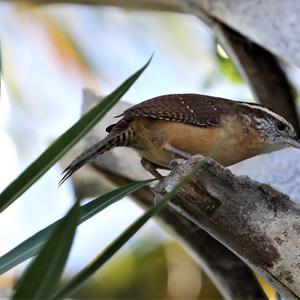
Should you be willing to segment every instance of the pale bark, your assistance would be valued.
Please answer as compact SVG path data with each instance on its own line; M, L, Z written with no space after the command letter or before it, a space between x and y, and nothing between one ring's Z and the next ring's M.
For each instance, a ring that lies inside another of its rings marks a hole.
M253 95L257 102L262 104L283 116L292 123L299 135L300 133L299 121L296 110L296 105L292 91L292 88L288 81L287 77L274 55L260 46L253 42L221 23L219 23L212 26L217 38L236 65L251 89Z
M274 54L279 56L286 61L300 67L300 42L299 38L300 34L299 18L300 12L300 2L296 0L283 1L279 0L253 0L249 1L233 0L182 0L187 4L186 9L188 13L193 13L195 7L199 7L209 15L224 23L256 43L267 49Z
M269 186L255 182L246 177L239 177L234 175L227 169L210 159L204 159L204 163L192 180L183 187L171 201L173 208L188 219L202 228L236 254L254 270L268 280L277 290L280 294L290 299L297 299L300 295L300 206L289 199L287 195L280 193ZM155 186L156 195L162 195L173 187L182 176L189 173L192 167L201 159L195 156L174 169L170 174Z
M214 283L222 295L227 300L263 300L267 298L250 268L234 254L229 250L194 223L184 217L168 204L159 214L156 219L166 231L171 233L192 256L195 260L206 273ZM148 208L153 205L154 195L148 188L142 188L131 196L136 203L144 208ZM106 170L98 165L93 163L92 165L101 175L105 175L113 182L118 185L123 185L127 184L131 181L125 177Z

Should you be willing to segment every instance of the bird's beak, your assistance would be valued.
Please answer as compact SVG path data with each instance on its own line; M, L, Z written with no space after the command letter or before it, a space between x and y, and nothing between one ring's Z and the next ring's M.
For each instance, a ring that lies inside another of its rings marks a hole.
M293 139L289 139L288 144L293 147L298 148L300 149L300 139L297 137Z

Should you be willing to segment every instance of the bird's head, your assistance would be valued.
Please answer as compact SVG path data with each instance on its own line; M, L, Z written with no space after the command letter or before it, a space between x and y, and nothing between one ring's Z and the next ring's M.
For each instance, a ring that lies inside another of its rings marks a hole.
M266 152L276 151L288 147L295 147L300 149L300 141L294 128L287 120L278 114L263 106L255 104L251 104L241 103L242 106L247 107L248 115L251 116L251 126L255 127L255 128L260 135L264 141L266 145Z

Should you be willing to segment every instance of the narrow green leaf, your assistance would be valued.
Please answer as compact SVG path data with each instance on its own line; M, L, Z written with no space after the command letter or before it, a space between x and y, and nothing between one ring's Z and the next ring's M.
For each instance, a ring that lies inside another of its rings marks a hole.
M1 257L0 258L0 274L4 273L27 259L37 254L40 250L51 233L58 225L62 221L60 219L35 234L23 242ZM118 201L142 187L147 185L155 179L149 179L151 180L146 180L132 183L114 190L102 196L98 197L91 201L85 204L80 207L80 216L78 224L80 224L84 222L98 213L110 205Z
M79 215L79 201L77 201L70 210L66 216L62 219L60 223L52 234L39 254L29 267L18 283L17 289L12 299L38 299L50 299L57 287L61 278L72 244L77 226Z
M81 119L63 134L51 145L19 176L0 194L0 213L11 204L31 186L35 182L54 164L76 143L110 110L138 78L149 64L152 58L152 55L148 62L144 66L125 81L114 91L111 94L104 98L102 102L97 105L80 118Z
M203 164L204 159L196 164L187 175L182 177L178 183L173 187L171 191L167 193L151 208L147 211L132 224L117 238L99 255L86 267L82 270L67 284L54 295L53 299L64 298L79 287L83 283L92 275L114 255L135 233L154 215L159 212L162 208L177 192L181 187L191 179L194 174Z

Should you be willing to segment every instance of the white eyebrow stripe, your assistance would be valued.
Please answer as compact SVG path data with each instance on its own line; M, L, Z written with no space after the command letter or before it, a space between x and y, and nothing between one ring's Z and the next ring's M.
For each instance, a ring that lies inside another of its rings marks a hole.
M240 103L242 105L249 107L253 109L257 109L263 111L277 119L278 119L284 123L290 124L289 123L286 119L279 115L269 109L265 107L259 106L254 104Z

